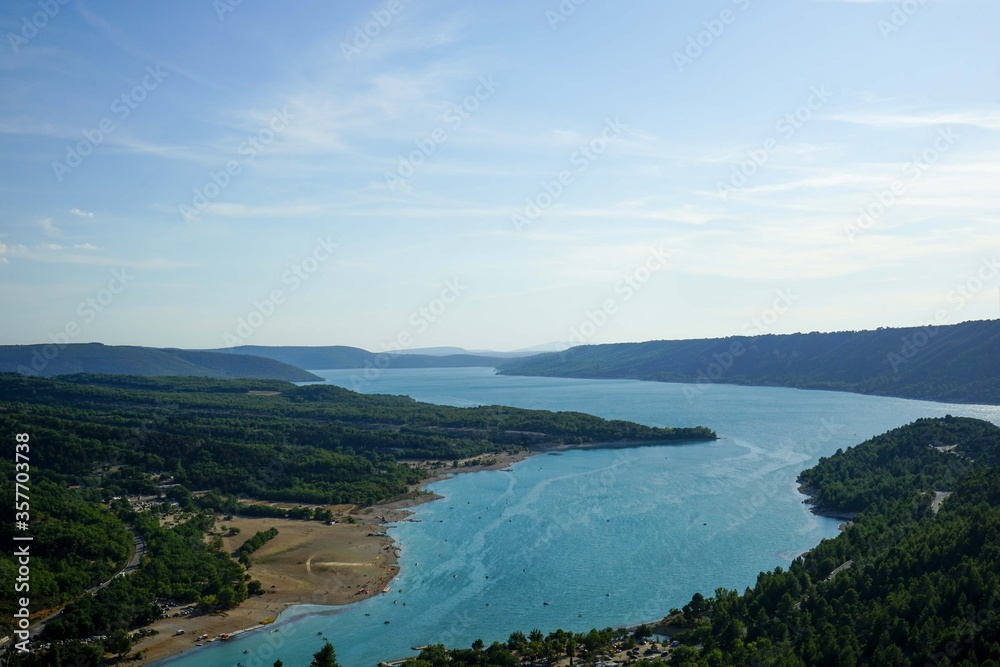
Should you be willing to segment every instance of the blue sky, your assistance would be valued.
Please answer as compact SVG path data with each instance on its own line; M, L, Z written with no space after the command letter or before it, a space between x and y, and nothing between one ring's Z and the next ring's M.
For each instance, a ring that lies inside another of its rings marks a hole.
M348 344L374 349L447 345L508 350L553 341L590 343L951 323L1000 316L1000 119L999 4L992 0L818 1L607 2L580 0L485 3L403 0L359 3L218 1L143 3L11 0L0 11L0 309L0 343L62 341L214 348L234 344Z

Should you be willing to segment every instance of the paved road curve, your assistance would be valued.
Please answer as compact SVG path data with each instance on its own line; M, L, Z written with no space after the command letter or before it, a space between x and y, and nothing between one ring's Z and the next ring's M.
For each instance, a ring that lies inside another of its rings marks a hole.
M87 593L95 595L101 590L109 585L115 578L127 575L137 569L141 560L142 556L148 552L148 547L143 537L133 527L126 524L126 527L133 533L133 555L123 569L107 581L95 587L88 589ZM45 619L36 623L29 631L29 637L33 638L41 633L48 622L60 614L65 606L63 605Z

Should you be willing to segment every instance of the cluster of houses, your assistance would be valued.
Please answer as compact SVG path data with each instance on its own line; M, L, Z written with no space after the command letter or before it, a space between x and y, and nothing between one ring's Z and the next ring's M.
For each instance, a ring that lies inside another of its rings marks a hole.
M132 511L137 513L150 511L154 506L158 507L166 502L172 509L179 508L179 503L174 500L164 499L157 496L113 496L112 501L124 500L128 503Z

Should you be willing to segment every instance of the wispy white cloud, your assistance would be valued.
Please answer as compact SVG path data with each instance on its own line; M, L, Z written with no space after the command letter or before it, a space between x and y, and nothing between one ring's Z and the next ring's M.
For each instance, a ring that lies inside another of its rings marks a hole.
M61 128L49 122L39 121L23 116L0 119L0 134L5 134L17 136L35 136L51 138L68 139L74 136L70 130Z
M95 214L92 212L82 210L78 208L74 208L67 211L72 215L79 217L88 218L93 218Z
M179 65L177 61L167 60L135 43L129 32L118 27L89 8L85 2L80 1L76 5L76 9L88 24L97 31L103 34L109 42L128 55L144 63L155 62L163 63L171 73L176 73L198 84L219 90L221 88L211 78L207 78Z
M127 259L116 257L68 252L61 252L66 249L61 246L51 247L57 244L49 244L30 249L23 245L11 246L6 253L7 257L47 264L109 266L113 266L149 270L185 268L188 264L170 259L159 258L137 259Z
M814 0L815 2L826 3L857 4L886 4L898 2L898 0ZM922 4L929 2L939 2L942 4L949 1L954 1L952 0L922 0Z
M783 281L825 280L869 272L876 266L890 274L895 270L901 275L908 275L909 267L927 262L940 265L969 255L969 236L957 233L953 226L927 231L919 235L895 233L876 227L859 238L857 243L848 243L842 232L842 216L815 213L811 216L792 222L769 222L758 217L753 222L754 234L768 243L748 243L745 229L716 230L709 239L696 233L673 241L673 265L676 270L693 275L748 280ZM981 231L973 238L984 247L995 247L1000 240L1000 232ZM707 249L711 251L712 262L704 261Z
M731 196L736 199L742 195L765 194L771 194L803 189L819 189L845 187L851 187L860 185L873 186L883 184L885 179L874 174L860 174L852 171L845 173L835 173L780 182L736 189ZM716 191L703 191L698 194L722 198L722 194Z
M363 31L364 24L371 19L368 13L360 14L363 18L358 24L332 35L316 55L339 63L346 60L352 67L371 68L383 66L385 61L395 57L405 58L406 54L425 53L429 50L457 43L466 34L471 19L467 10L442 17L431 26L418 18L420 14L404 11L395 16L388 28L360 50L354 44L358 31Z
M439 122L443 110L441 102L468 80L476 81L470 72L458 65L449 63L432 63L423 67L381 73L347 84L310 85L284 96L276 95L294 116L288 127L279 134L273 145L267 147L267 153L314 154L327 156L331 153L359 152L364 141L373 139L390 140L397 138L408 143L423 125L428 132ZM265 127L272 113L270 108L246 110L240 114L248 128ZM342 91L346 87L353 88L353 92L345 95Z
M867 126L890 128L907 128L946 125L952 125L971 126L989 130L1000 130L1000 110L975 110L971 111L944 111L924 113L860 113L832 114L825 116L826 119Z
M618 219L673 222L691 225L703 225L709 222L731 219L733 215L716 209L706 209L688 204L679 206L663 208L652 206L627 206L602 208L582 207L565 208L555 207L546 216L550 217L583 219L598 218L613 220Z
M202 210L202 214L231 218L265 218L300 217L314 215L323 211L319 206L311 204L301 204L258 206L245 204L220 202L207 204Z
M224 162L228 157L219 157L206 150L198 150L186 145L161 143L144 140L124 134L118 133L107 136L106 142L109 146L122 152L133 154L156 156L176 160L182 160L212 164L217 164L220 160Z
M102 143L121 152L145 155L151 155L173 159L206 162L217 162L219 158L204 151L197 150L189 146L154 142L136 138L120 131L104 136ZM79 127L61 126L55 123L19 117L15 118L0 119L0 134L19 136L30 136L61 140L71 142L78 141L81 135Z
M47 218L42 218L37 221L38 226L44 231L47 236L54 237L61 236L62 232L55 225L52 218L46 217Z

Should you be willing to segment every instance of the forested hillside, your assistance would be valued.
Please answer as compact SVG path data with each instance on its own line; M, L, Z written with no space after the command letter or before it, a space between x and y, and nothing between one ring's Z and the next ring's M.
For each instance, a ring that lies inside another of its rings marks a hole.
M920 420L826 459L802 475L831 509L862 509L862 513L836 539L826 540L787 570L761 574L755 586L742 594L719 589L711 598L694 597L676 620L694 627L680 636L687 646L675 653L672 665L1000 665L1000 469L990 465L1000 451L1000 428L980 420L949 418ZM927 449L914 466L902 465L915 446ZM933 506L934 491L952 492L936 512ZM952 451L938 451L939 442L957 446Z
M318 504L351 503L366 505L405 492L428 473L400 460L425 459L448 462L501 449L596 442L677 443L715 440L709 428L656 428L569 412L559 413L502 407L459 408L433 405L398 396L367 396L329 385L298 386L280 381L78 374L52 379L0 372L0 440L15 444L15 434L29 434L21 464L30 459L31 510L27 530L33 536L31 606L33 612L71 602L45 629L45 638L68 642L31 656L18 656L21 665L64 665L82 655L93 662L106 650L130 645L126 632L160 616L155 599L168 599L210 610L231 608L257 589L242 565L203 537L213 526L215 511L319 520L329 519L330 511L309 507L281 508L237 502L236 497ZM123 570L132 553L133 537L130 526L150 547L127 577L112 577ZM19 564L10 550L0 554L0 582L11 591ZM11 634L15 599L7 595L0 602L0 636ZM163 526L158 518L172 510L166 500L174 500L185 517L179 525ZM0 489L0 502L15 507L15 487L6 483ZM12 545L15 525L10 520L0 525L0 539ZM13 457L0 461L0 471L7 480L16 478ZM141 512L120 496L147 496L147 507ZM274 535L264 532L250 547Z
M920 419L911 428L896 430L876 437L859 446L840 451L799 475L804 490L813 496L811 500L819 509L843 512L860 511L880 501L893 501L911 496L915 489L948 491L978 462L996 465L999 449L996 429L990 424L970 419L951 418L946 420Z
M224 381L206 379L79 375L54 380L0 373L0 431L28 430L37 441L50 444L37 450L35 463L77 483L93 473L96 467L114 460L120 467L101 481L108 491L141 491L149 473L165 473L190 490L213 490L268 499L323 503L355 502L370 503L400 493L420 479L411 467L398 463L397 459L433 459L449 461L506 447L631 440L669 442L715 439L714 433L704 428L653 428L622 421L609 421L580 413L562 413L501 407L461 408L432 405L397 396L367 396L329 385L299 387L285 382L256 380Z
M229 348L222 348L210 351L220 353L231 353L269 358L306 369L319 370L339 369L430 368L493 366L500 362L502 358L463 353L434 355L426 354L411 354L375 353L359 348L347 346L264 346L246 345Z
M838 537L824 541L785 570L761 573L753 586L742 592L719 588L709 597L697 592L683 609L672 609L663 627L679 645L635 652L629 659L635 666L739 667L848 667L1000 666L1000 469L994 464L1000 451L1000 428L981 420L947 417L940 419L923 419L826 458L802 475L829 510L862 510ZM513 667L525 661L571 657L588 662L622 651L649 637L650 628L642 627L632 632L607 630L584 633L514 633L503 643L476 642L472 648L446 652L442 646L430 646L404 667L443 667L465 665ZM942 504L935 503L935 491L952 492Z
M765 385L834 390L940 401L1000 404L1000 319L951 325L914 328L882 328L871 331L777 335L581 346L559 353L550 353L501 362L498 367L504 374L599 378L622 378L669 382Z
M98 343L55 345L0 345L0 372L18 372L28 375L45 377L81 373L125 374L155 376L192 376L222 378L261 378L299 382L316 381L320 378L302 369L277 360L260 357L185 350L170 348L165 349L133 346L111 346Z

